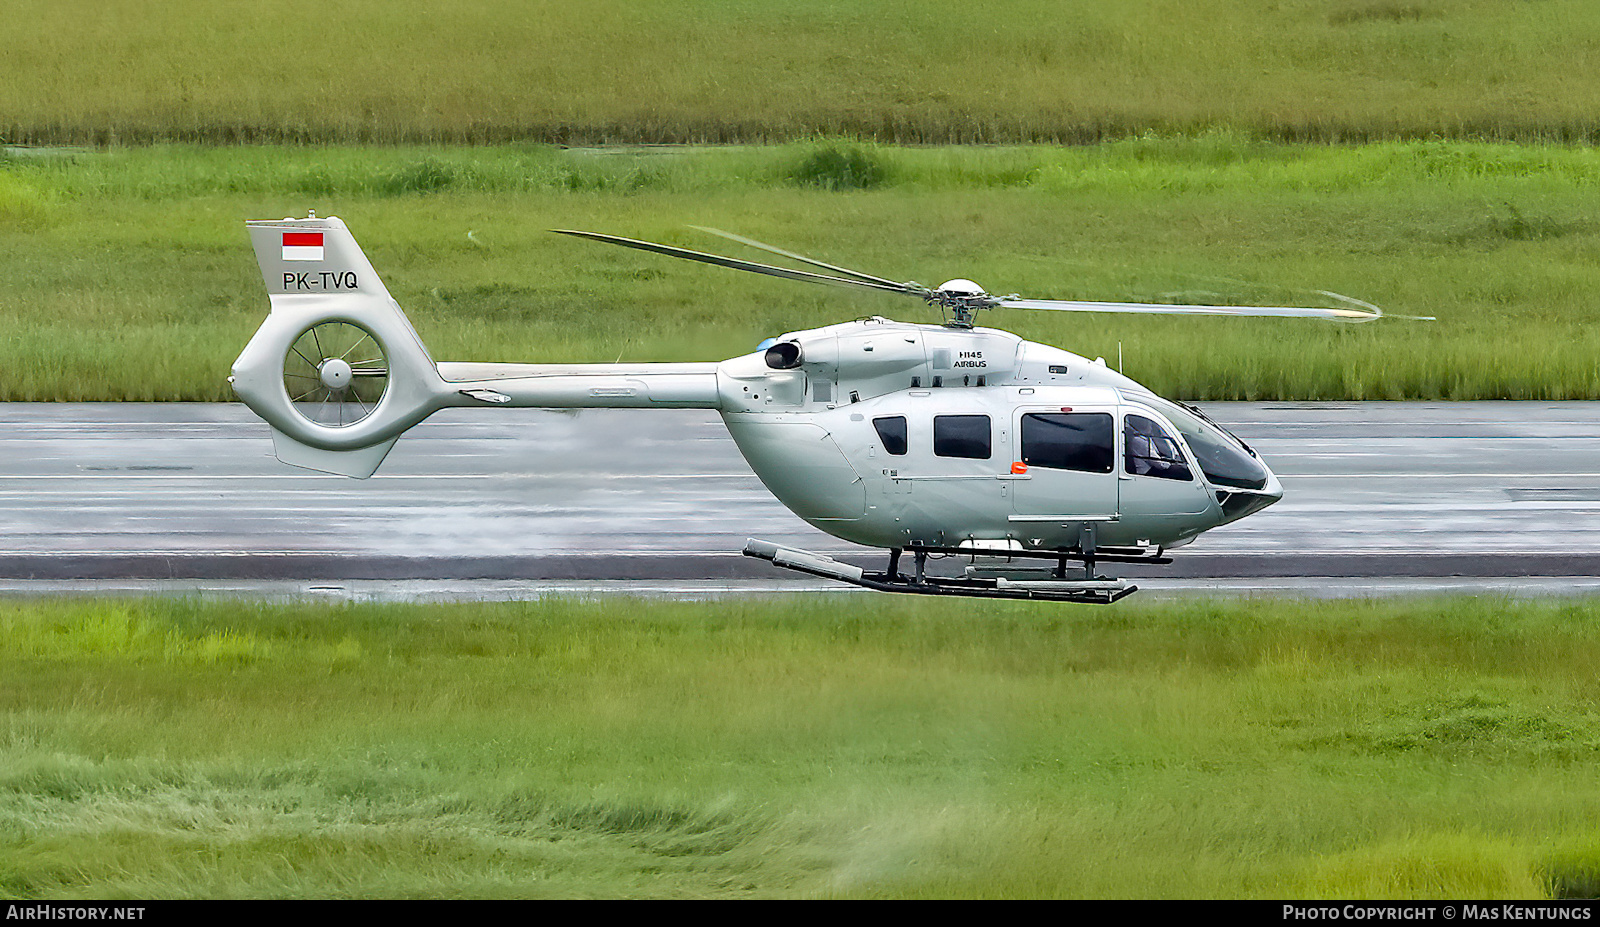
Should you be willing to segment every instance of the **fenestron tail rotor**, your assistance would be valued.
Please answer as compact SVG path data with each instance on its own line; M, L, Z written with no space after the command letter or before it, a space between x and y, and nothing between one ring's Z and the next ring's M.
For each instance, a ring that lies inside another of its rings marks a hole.
M388 359L381 344L370 331L349 321L326 321L310 327L294 341L284 360L284 387L296 412L312 423L332 427L345 427L361 421L374 412L388 386Z
M1333 307L1238 306L1024 299L1018 293L1003 297L991 295L970 280L956 278L933 290L913 282L898 282L831 264L728 232L696 226L700 230L834 273L826 274L791 269L660 244L590 232L567 230L551 231L695 261L799 281L860 288L914 296L947 312L947 325L970 328L977 310L1003 308L1011 309L1146 314L1261 316L1313 318L1347 322L1369 322L1385 316L1378 306L1356 299L1324 291L1318 293L1342 305ZM1432 321L1432 317L1400 316L1404 318Z

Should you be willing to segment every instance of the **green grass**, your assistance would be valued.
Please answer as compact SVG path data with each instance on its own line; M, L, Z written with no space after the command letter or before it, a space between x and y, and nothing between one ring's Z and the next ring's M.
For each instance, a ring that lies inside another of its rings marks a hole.
M1600 878L1600 805L1592 784L1600 749L1600 642L1593 603L1460 599L1327 602L1267 599L1123 604L1110 608L955 603L848 595L691 604L630 600L395 606L141 600L0 602L0 897L1315 897L1542 897L1591 893Z
M967 276L997 292L1061 298L1326 304L1322 289L1368 300L1396 314L1439 316L1436 324L1391 320L1355 326L1277 319L1183 319L1020 312L989 314L986 323L1093 357L1124 358L1125 372L1160 392L1189 399L1599 399L1600 155L1587 147L1408 141L1345 147L1271 144L1220 132L1196 137L1143 138L1079 148L893 148L834 141L770 147L687 149L159 147L0 160L0 400L228 400L227 369L266 309L242 220L318 212L344 216L438 359L501 361L714 360L747 352L764 336L874 314L934 322L937 317L913 301L790 283L549 235L547 228L583 228L738 253L739 247L686 229L693 224L724 228L865 271L931 284Z
M1592 140L1600 129L1600 83L1591 42L1600 14L1587 0L1117 0L954 2L703 0L670 2L486 0L444 7L415 0L362 0L333 4L270 0L227 6L184 0L157 5L76 0L13 0L7 6L7 41L0 50L0 139L29 143L140 143L165 141L683 143L769 142L841 134L908 143L1093 142L1148 130L1189 132L1218 126L1292 142L1437 137Z

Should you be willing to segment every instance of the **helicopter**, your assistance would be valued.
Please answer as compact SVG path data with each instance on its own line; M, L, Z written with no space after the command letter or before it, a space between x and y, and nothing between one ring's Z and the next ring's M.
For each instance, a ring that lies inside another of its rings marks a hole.
M1099 572L1108 563L1162 564L1203 532L1255 514L1283 498L1282 484L1255 450L1192 406L1171 401L1095 360L974 323L978 312L997 309L1296 317L1367 323L1385 315L1375 306L1335 294L1339 308L1220 306L1046 300L990 295L973 281L955 278L934 289L851 270L725 232L703 230L817 269L801 270L594 232L551 230L561 234L784 279L911 296L943 312L943 324L908 323L877 316L778 335L748 354L715 363L528 364L435 361L341 219L309 217L246 222L269 296L270 313L234 363L230 382L241 400L270 425L277 459L294 466L364 479L374 473L401 434L443 408L635 408L716 410L754 474L793 514L832 536L889 553L880 572L805 550L750 538L743 553L786 569L885 592L1110 604L1138 590L1135 584ZM928 559L956 558L961 575L934 575Z

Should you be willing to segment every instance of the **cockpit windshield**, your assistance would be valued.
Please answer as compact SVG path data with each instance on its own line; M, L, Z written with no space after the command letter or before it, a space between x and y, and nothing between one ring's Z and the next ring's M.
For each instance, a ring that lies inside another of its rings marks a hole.
M1139 399L1159 409L1184 438L1192 451L1201 470L1211 483L1221 486L1258 490L1266 488L1269 473L1250 448L1237 438L1213 423L1198 411L1157 397L1140 396Z

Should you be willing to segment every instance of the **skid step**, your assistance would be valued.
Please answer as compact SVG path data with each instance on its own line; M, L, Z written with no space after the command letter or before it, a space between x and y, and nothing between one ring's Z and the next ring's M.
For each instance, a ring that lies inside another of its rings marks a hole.
M960 577L924 576L919 566L917 577L908 577L898 571L877 573L813 552L749 538L743 552L747 556L766 560L777 566L803 573L880 591L912 594L1057 601L1091 604L1110 604L1137 591L1137 586L1120 579L1011 578L968 575Z

